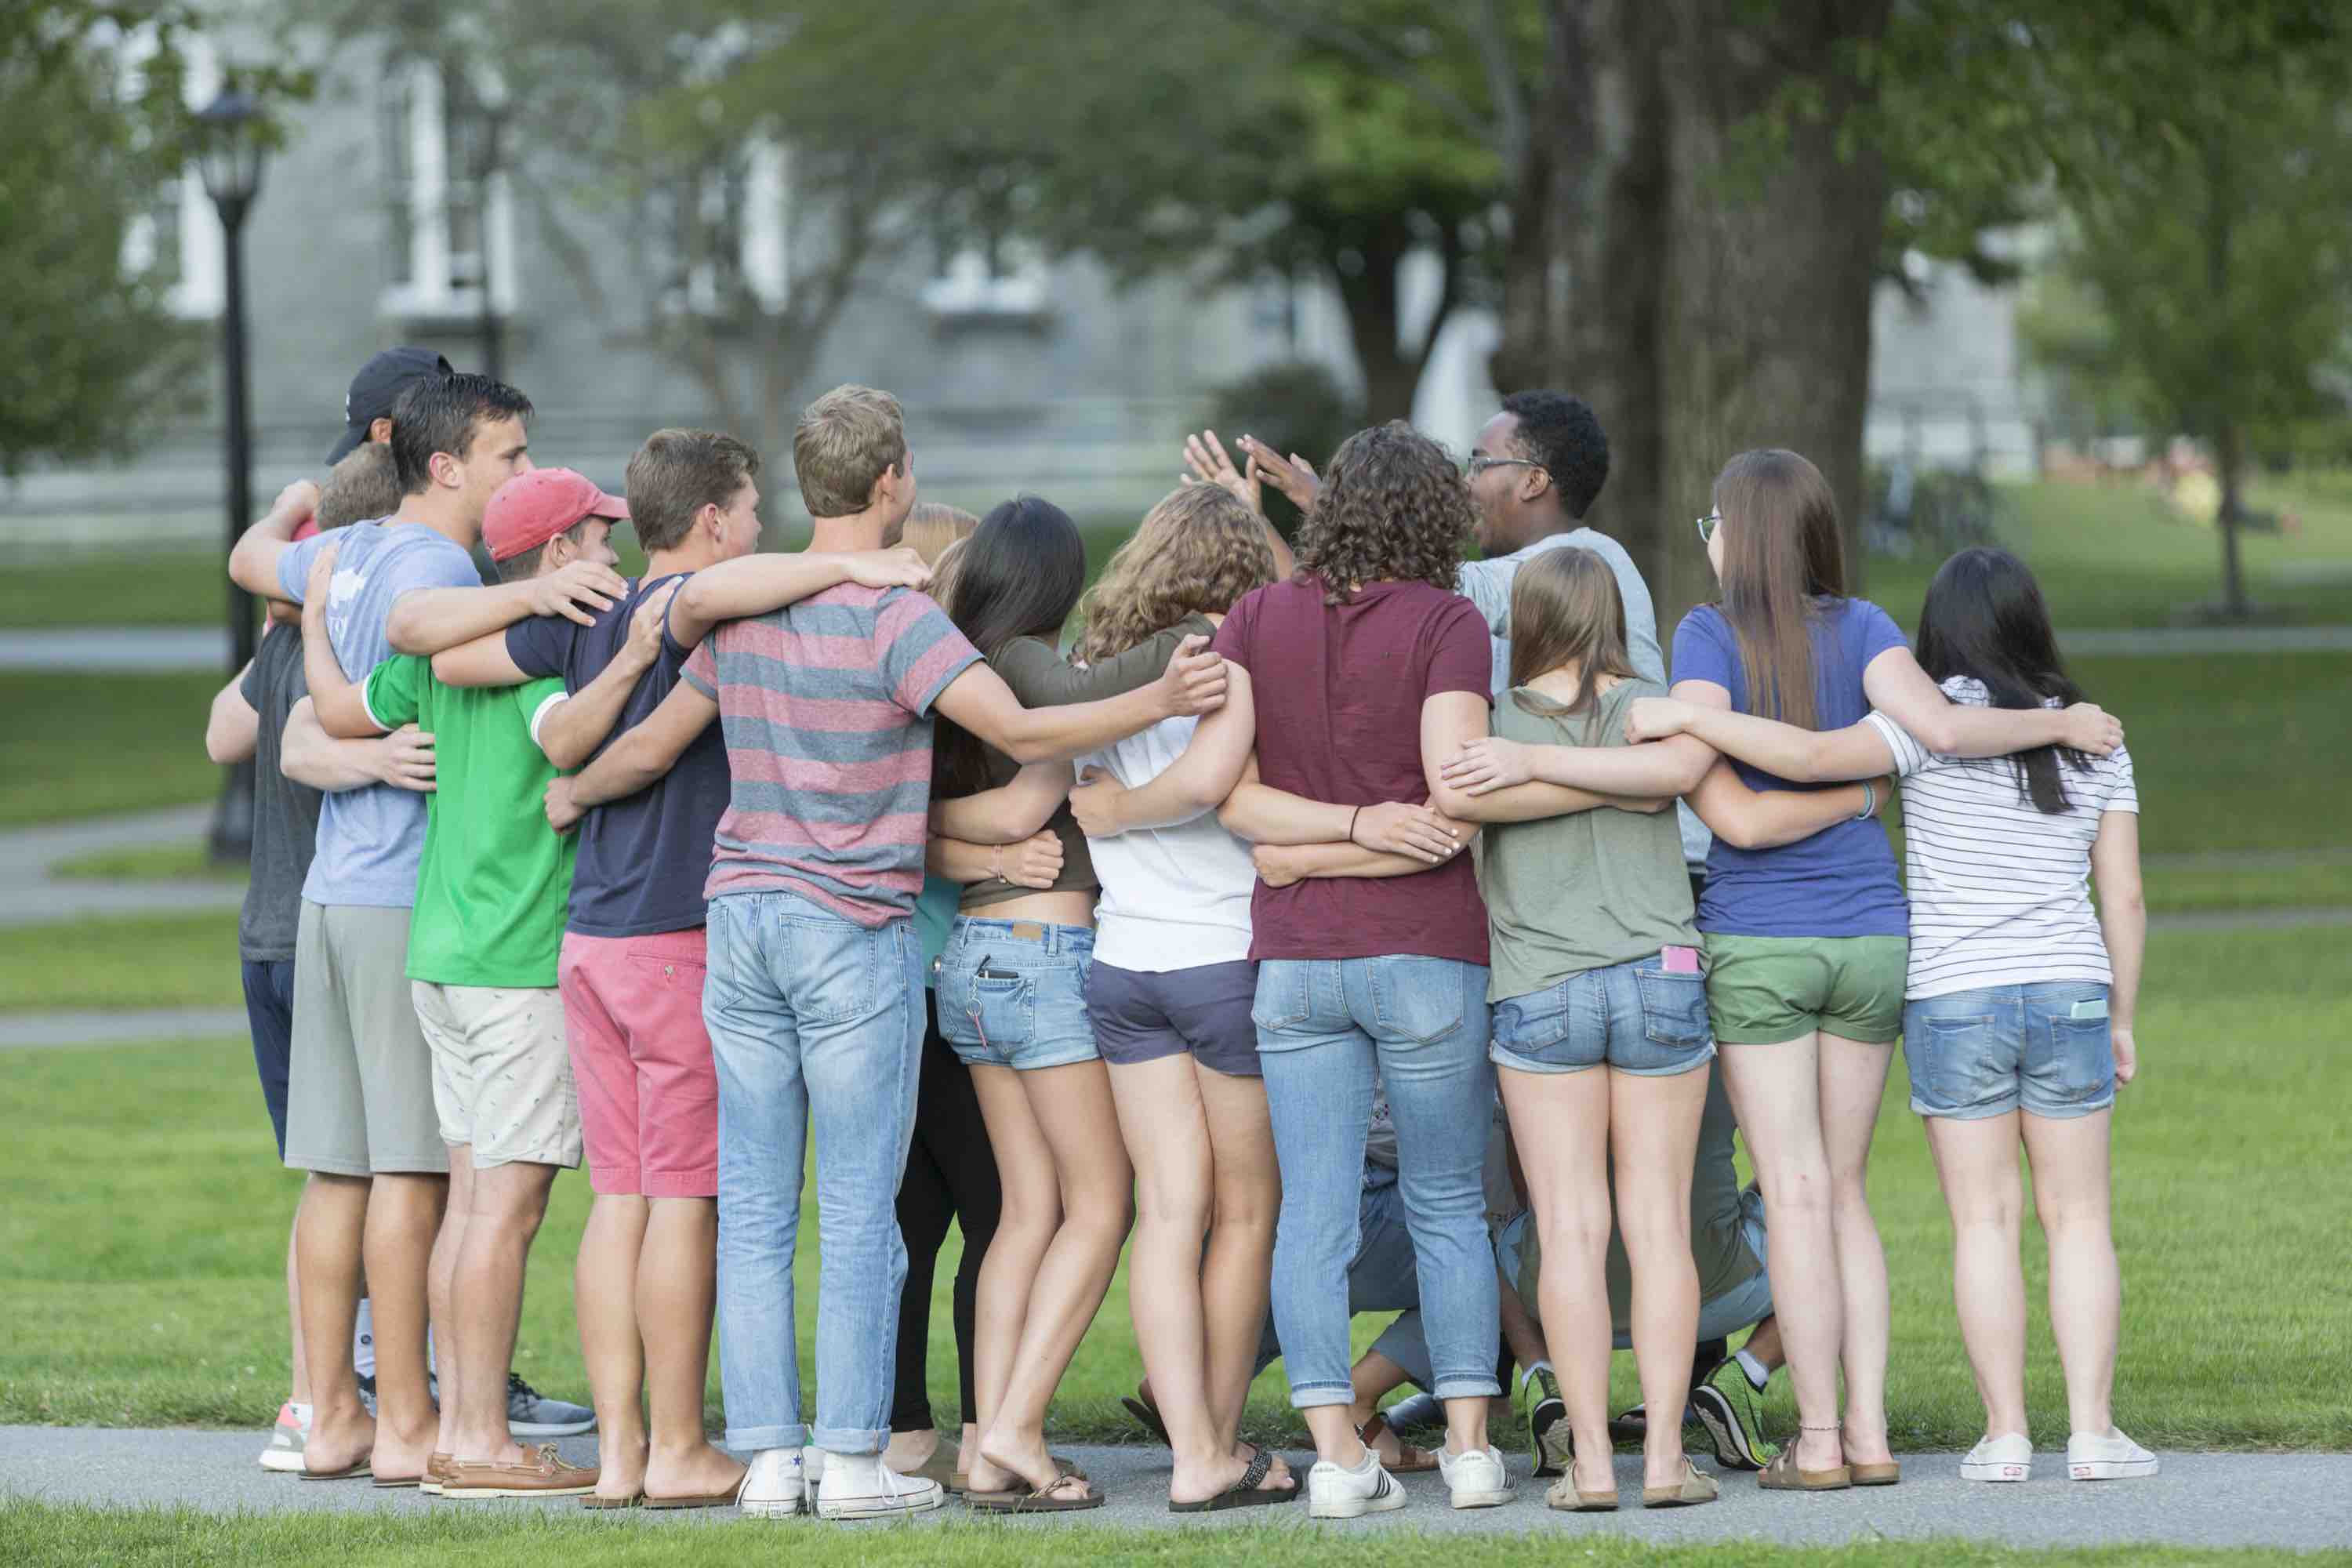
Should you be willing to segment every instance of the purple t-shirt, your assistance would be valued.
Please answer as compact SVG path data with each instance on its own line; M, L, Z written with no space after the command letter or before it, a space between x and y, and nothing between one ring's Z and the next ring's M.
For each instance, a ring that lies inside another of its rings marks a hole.
M670 771L645 790L587 810L579 826L568 929L588 937L633 937L698 928L708 921L702 885L709 867L716 827L729 800L730 776L725 745L715 725L693 740ZM574 695L604 671L625 644L635 609L650 595L684 574L635 580L625 597L584 626L556 616L526 619L509 627L505 641L509 657L528 677L559 677ZM674 689L689 653L665 632L661 654L636 683L610 734L591 758L651 714Z
M1419 736L1425 699L1457 690L1490 701L1491 656L1486 623L1469 599L1421 582L1374 582L1339 605L1325 605L1321 580L1305 575L1255 590L1235 604L1213 641L1213 649L1252 673L1261 780L1269 786L1320 802L1354 805L1429 798ZM1458 854L1439 867L1391 879L1307 879L1277 889L1258 882L1253 900L1253 959L1335 959L1412 954L1488 964L1489 925L1470 856Z
M1710 852L1696 923L1703 933L1796 937L1908 936L1908 910L1882 822L1845 820L1795 844L1745 851L1717 837ZM1872 707L1863 687L1863 673L1871 661L1888 649L1908 647L1903 634L1881 608L1866 601L1848 598L1818 600L1811 623L1817 728L1825 731L1859 723ZM1726 688L1735 711L1752 712L1737 637L1717 608L1704 605L1685 616L1673 644L1673 681L1709 681ZM1844 787L1790 782L1734 760L1740 779L1757 791Z

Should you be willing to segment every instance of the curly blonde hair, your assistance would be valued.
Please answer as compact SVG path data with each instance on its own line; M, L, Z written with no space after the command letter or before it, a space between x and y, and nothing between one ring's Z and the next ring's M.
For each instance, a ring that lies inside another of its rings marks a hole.
M1476 521L1475 504L1458 468L1444 448L1401 420L1352 434L1334 453L1317 499L1301 524L1294 547L1298 567L1322 580L1326 604L1339 604L1366 584L1382 580L1422 581L1454 592L1465 548Z
M1273 580L1276 563L1263 520L1226 489L1206 483L1183 486L1154 505L1130 537L1118 547L1080 605L1086 626L1072 654L1076 660L1092 664L1127 651L1193 613L1222 614L1242 596Z

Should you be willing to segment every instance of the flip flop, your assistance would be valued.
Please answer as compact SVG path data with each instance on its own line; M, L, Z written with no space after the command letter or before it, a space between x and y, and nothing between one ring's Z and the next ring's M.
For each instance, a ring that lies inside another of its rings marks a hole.
M623 1498L602 1498L592 1493L579 1498L579 1505L584 1509L604 1510L630 1509L638 1506L644 1500L644 1494L640 1492Z
M420 1487L423 1479L422 1475L414 1477L391 1479L378 1477L373 1479L374 1487L381 1489L415 1489Z
M1076 1460L1063 1455L1050 1455L1060 1479L1089 1479L1084 1469ZM968 1494L968 1470L958 1470L952 1472L950 1479L942 1483L949 1491L961 1495ZM982 1493L984 1496L1011 1496L1013 1492Z
M1136 1396L1121 1397L1120 1402L1124 1408L1152 1434L1161 1445L1172 1447L1171 1436L1156 1406Z
M749 1467L734 1485L724 1492L657 1498L649 1493L640 1494L643 1507L648 1510L693 1510L732 1506L739 1501L749 1477ZM597 1505L605 1507L626 1506L606 1502ZM583 1499L584 1506L589 1500Z
M320 1472L305 1469L299 1472L299 1479L306 1481L330 1481L372 1478L372 1459L362 1458L345 1469Z
M1381 1461L1384 1468L1391 1475L1428 1473L1439 1469L1439 1461L1435 1452L1417 1447L1405 1441L1400 1434L1393 1434L1381 1413L1377 1412L1357 1431L1360 1439L1367 1448L1376 1448L1377 1440L1382 1434L1396 1435L1399 1449L1398 1460L1393 1463Z
M1296 1500L1298 1488L1276 1489L1265 1487L1275 1456L1265 1448L1257 1447L1242 1478L1224 1490L1207 1499L1186 1502L1170 1501L1169 1512L1181 1514L1214 1512L1250 1507L1283 1504Z
M965 1500L976 1512L1011 1514L1076 1511L1102 1508L1107 1499L1086 1477L1066 1474L1058 1476L1053 1484L1044 1489L992 1493L965 1493ZM1075 1498L1055 1495L1073 1480L1084 1489L1082 1495Z

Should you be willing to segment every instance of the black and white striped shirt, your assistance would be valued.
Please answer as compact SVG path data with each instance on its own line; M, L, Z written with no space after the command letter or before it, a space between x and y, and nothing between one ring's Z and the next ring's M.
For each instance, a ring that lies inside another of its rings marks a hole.
M2112 982L2112 971L2087 886L2090 854L2104 812L2139 810L2128 752L2093 761L2089 772L2061 766L2067 810L2045 815L2021 793L2012 758L1964 760L1930 753L1895 721L1875 710L1866 717L1888 742L1901 777L1910 931L1906 998L1915 1000L1986 987L2053 981ZM1953 677L1941 689L1955 704L1986 706L1988 689L1973 678Z

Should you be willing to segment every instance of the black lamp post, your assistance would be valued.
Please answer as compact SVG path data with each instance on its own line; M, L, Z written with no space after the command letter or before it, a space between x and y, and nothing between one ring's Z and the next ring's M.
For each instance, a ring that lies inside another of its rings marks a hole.
M251 518L250 433L248 420L242 226L259 185L264 156L264 124L253 98L227 89L194 115L201 133L195 159L205 191L216 206L225 239L223 343L226 372L224 410L227 490L226 542L231 550ZM216 862L249 859L254 814L254 764L250 758L229 767L211 831L210 849ZM229 674L233 679L254 656L257 609L252 595L231 583L226 605L230 638Z

